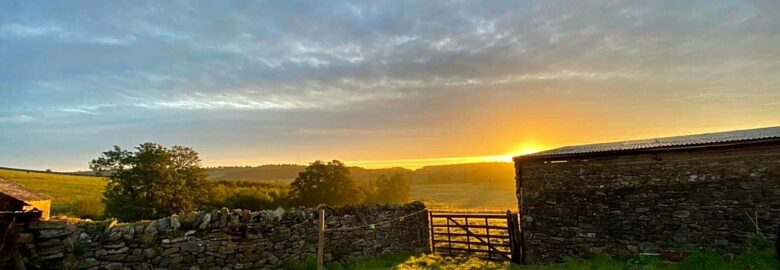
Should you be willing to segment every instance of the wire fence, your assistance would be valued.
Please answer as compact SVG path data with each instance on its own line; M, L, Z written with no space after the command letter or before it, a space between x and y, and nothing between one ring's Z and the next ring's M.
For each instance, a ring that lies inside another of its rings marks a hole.
M357 226L346 227L334 228L330 229L326 228L324 232L343 231L347 231L361 229L375 229L378 227L390 224L397 222L403 222L407 218L423 213L427 213L428 209L427 208L402 216L390 219L384 221Z
M325 227L325 232L340 232L358 230L363 230L367 229L372 230L393 224L394 223L404 222L408 218L428 212L428 208L426 208L411 213L383 220L379 222L375 222L363 225L346 227L330 228ZM236 236L235 237L205 238L194 239L200 247L209 242L223 242L219 244L222 245L234 248L250 248L268 245L270 243L264 242L255 243L245 242L236 242L244 237ZM266 228L264 227L247 227L253 229Z

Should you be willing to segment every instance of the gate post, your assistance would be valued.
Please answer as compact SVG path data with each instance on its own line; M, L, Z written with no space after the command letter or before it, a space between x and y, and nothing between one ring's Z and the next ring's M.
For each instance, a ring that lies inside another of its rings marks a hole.
M435 236L434 223L433 212L429 210L425 210L427 211L428 219L428 224L430 232L429 243L429 250L431 254L435 253L436 241Z
M507 217L507 223L509 234L510 242L511 258L511 262L519 264L523 264L523 255L521 235L518 214L514 214L510 211L508 209L506 213Z

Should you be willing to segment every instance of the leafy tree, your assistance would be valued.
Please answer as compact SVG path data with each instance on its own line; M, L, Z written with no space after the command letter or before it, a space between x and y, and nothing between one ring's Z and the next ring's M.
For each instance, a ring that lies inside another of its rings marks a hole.
M381 204L402 203L408 202L409 198L410 187L402 174L395 174L390 177L385 175L381 175L375 180L370 181L368 187L364 192L366 193L366 203L377 203Z
M111 217L115 217L123 221L133 221L143 219L154 219L173 214L195 210L204 196L207 176L205 169L201 167L198 153L189 147L174 146L170 149L154 143L144 143L137 147L134 152L124 150L117 146L112 150L105 152L99 157L90 163L90 168L97 173L108 172L109 181L104 192L105 215Z
M318 160L310 164L304 171L299 173L299 175L291 184L291 194L296 203L308 206L314 206L318 204L341 205L355 204L362 201L361 195L356 187L349 170L342 162L335 160L327 163Z

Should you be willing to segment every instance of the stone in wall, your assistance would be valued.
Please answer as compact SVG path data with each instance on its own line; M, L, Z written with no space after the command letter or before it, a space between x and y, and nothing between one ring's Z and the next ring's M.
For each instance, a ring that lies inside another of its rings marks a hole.
M36 221L19 226L21 231L17 240L31 267L52 269L279 269L288 261L295 261L316 255L318 238L318 211L309 208L269 211L254 211L224 208L219 210L194 212L151 221L144 221L124 224L113 221L60 220ZM404 205L354 206L329 209L326 214L326 241L325 256L328 261L377 256L392 252L422 252L428 250L429 233L427 211L422 203L416 202ZM0 262L3 266L10 267L9 262Z

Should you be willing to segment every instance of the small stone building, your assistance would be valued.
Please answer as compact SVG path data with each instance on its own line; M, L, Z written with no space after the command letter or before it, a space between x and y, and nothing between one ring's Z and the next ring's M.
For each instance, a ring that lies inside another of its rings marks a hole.
M768 128L565 147L514 158L516 172L517 194L522 221L524 258L529 263L554 261L601 252L616 254L662 253L701 248L735 252L745 247L750 236L762 235L771 241L776 241L780 217L780 127Z
M40 212L42 219L48 219L50 214L51 198L32 191L23 186L0 177L0 213L11 213Z

